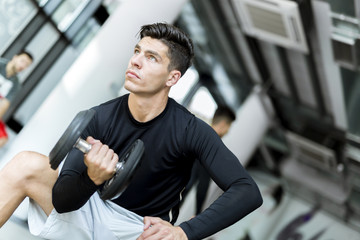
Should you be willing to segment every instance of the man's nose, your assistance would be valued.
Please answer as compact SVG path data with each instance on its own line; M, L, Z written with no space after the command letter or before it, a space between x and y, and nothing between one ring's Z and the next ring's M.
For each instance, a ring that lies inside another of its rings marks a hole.
M138 67L138 68L142 66L142 58L141 54L135 54L131 59L131 64L134 66Z

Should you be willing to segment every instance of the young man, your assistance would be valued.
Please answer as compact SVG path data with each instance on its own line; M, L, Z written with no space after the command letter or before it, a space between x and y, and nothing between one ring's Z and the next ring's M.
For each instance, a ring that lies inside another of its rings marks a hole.
M58 171L50 170L47 156L32 152L24 152L17 155L0 173L0 194L0 207L0 225L5 222L25 196L30 196L29 223L31 232L47 239L179 239L202 239L234 223L261 205L262 199L256 184L246 172L234 155L224 146L220 138L212 128L198 119L168 96L169 90L180 78L190 65L193 52L191 40L179 29L168 24L158 23L144 26L140 29L140 39L129 62L125 78L125 88L131 93L94 107L96 115L82 134L92 146L90 152L84 155L79 150L73 149L69 154L58 176ZM182 191L190 177L191 168L196 158L202 163L225 193L208 210L194 218L177 226L171 225L176 221ZM118 198L102 201L99 197L97 191L105 181L113 176L116 163L123 152L137 139L144 141L145 149L141 164L128 187Z
M194 165L192 170L191 177L183 193L183 201L185 200L186 196L191 189L194 184L196 185L196 195L195 214L197 215L202 212L204 202L207 194L211 178L207 171L199 162L200 161L195 161ZM214 114L211 122L211 126L219 136L221 138L225 136L228 132L233 122L236 118L235 113L229 107L225 106L219 106L216 110Z
M25 51L21 51L21 52L13 56L11 60L0 58L0 147L6 143L8 139L8 135L6 131L4 122L1 119L8 109L12 100L21 87L19 81L17 74L28 68L33 62L33 58L31 54Z

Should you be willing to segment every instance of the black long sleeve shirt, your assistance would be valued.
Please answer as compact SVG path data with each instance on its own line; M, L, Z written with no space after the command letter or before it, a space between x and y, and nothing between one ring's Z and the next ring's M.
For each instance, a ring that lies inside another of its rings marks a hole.
M106 144L120 156L136 139L141 139L144 143L145 149L141 164L127 188L118 198L111 200L115 203L142 216L157 216L174 223L178 215L181 193L189 179L193 163L196 159L206 168L213 179L225 192L206 210L191 220L181 223L180 227L185 231L189 239L201 239L214 233L234 223L257 208L262 204L262 199L256 184L241 165L239 161L223 143L217 134L209 125L197 118L182 106L170 98L164 111L158 116L150 121L143 123L136 121L132 116L128 108L128 94L95 107L96 115L82 134L83 139L90 135ZM88 177L82 154L79 150L73 149L68 155L58 179L53 188L53 203L56 210L60 213L76 210L83 206L99 188Z

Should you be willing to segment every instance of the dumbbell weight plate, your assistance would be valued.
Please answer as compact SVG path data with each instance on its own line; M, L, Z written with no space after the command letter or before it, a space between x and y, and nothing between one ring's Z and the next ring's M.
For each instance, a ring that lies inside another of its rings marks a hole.
M54 147L51 151L49 155L49 159L50 163L52 169L57 169L61 162L66 156L74 146L81 134L88 124L91 121L95 114L95 110L92 109L88 110L82 111L77 114Z
M102 200L111 199L118 196L126 189L139 166L140 166L140 161L144 152L144 143L139 139L137 139L122 156L118 163L123 163L121 168L117 170L112 178L106 181L102 189L101 188L98 192Z
M139 166L144 150L144 143L138 138L121 157L117 166L122 166L117 169L113 177L105 182L103 188L98 191L100 196L103 200L110 199L121 194L129 184L136 170ZM49 154L49 160L52 169L57 169L61 162L71 150L75 147L81 150L83 148L89 148L89 146L82 146L82 144L86 145L86 142L80 138L81 134L86 127L95 115L95 110L91 109L90 110L82 111L77 114Z

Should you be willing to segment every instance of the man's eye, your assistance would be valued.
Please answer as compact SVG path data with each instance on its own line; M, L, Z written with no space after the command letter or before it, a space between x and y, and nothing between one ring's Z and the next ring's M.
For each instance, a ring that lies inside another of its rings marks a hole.
M156 58L153 56L149 56L148 59L154 62L156 61Z
M134 52L134 54L139 54L139 50L135 49Z

